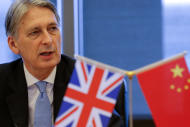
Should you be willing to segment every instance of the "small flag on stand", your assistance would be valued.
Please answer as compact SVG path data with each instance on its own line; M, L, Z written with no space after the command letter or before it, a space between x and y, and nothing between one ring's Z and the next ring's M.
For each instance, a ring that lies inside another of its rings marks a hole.
M93 61L83 57L81 59L78 55L78 60L76 61L74 70L71 78L65 95L57 118L56 117L55 127L107 127L108 123L113 111L116 101L117 96L124 77L124 71Z
M140 85L142 89L149 106L153 116L153 118L157 127L190 127L190 119L189 121L190 115L190 75L184 58L184 54L178 57L171 59L160 64L159 65L149 69L147 68L142 71L137 73L137 77Z

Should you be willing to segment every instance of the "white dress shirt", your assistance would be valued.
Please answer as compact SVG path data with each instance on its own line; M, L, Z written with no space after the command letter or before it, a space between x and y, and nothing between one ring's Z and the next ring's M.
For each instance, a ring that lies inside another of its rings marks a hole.
M37 98L38 97L40 93L36 85L35 85L39 80L32 75L27 69L24 64L24 71L26 79L28 90L28 95L29 117L29 126L27 127L33 127L34 123L34 119L35 105ZM53 101L53 86L55 78L56 72L56 67L55 67L48 77L44 80L42 80L48 82L46 89L48 97L49 98L52 110L52 116L53 116L53 103L52 105ZM53 121L53 117L52 117L52 121Z

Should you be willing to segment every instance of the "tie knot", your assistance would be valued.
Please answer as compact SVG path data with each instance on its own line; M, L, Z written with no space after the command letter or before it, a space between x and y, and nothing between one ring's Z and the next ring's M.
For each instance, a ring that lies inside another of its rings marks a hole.
M43 81L40 81L36 83L37 86L41 94L42 93L46 92L46 90L47 82Z

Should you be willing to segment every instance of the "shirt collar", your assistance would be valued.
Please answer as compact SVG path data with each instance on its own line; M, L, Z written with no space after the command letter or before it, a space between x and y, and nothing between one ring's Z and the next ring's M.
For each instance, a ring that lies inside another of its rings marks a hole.
M27 69L25 65L23 65L24 67L24 71L26 79L27 85L29 87L33 85L34 84L39 81L39 80L32 75ZM56 68L55 66L52 72L51 72L47 78L42 81L45 81L51 84L55 84L54 83L56 72Z

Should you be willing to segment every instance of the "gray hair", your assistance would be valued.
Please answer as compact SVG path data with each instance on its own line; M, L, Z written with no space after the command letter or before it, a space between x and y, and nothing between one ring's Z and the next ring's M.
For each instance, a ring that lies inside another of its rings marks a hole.
M50 9L55 15L56 19L59 25L60 21L60 19L56 9L53 3L52 3L48 0L15 0L11 5L7 13L5 21L5 25L6 35L9 36L9 35L13 36L17 36L17 31L20 21L24 15L29 9L32 6L40 7L44 7Z

